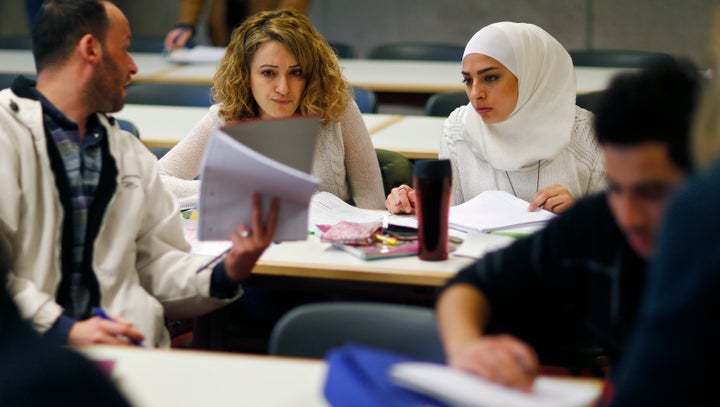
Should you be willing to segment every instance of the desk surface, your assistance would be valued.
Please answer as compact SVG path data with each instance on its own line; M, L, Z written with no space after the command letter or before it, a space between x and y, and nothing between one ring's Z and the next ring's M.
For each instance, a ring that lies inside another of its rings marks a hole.
M200 406L329 406L322 394L327 368L323 361L262 356L252 356L236 354L182 350L164 350L101 346L93 346L76 349L93 360L114 360L115 364L110 377L134 405L159 407Z
M329 405L323 394L327 371L326 361L318 360L183 350L168 350L102 346L88 346L75 349L94 361L114 361L111 378L133 405L158 407L201 406L259 406L268 407L283 406L304 407ZM555 383L599 390L602 386L602 380L565 377L553 377Z
M399 116L397 120L386 126L371 133L371 140L375 148L380 148L398 152L411 159L436 159L439 151L442 134L443 124L446 118L442 117L414 116Z
M306 241L286 242L271 245L262 255L253 271L253 275L281 277L293 277L307 279L322 279L345 282L361 282L417 286L440 287L458 271L475 260L469 258L452 255L445 261L424 261L414 256L365 261L339 249L334 248L328 243L322 243L316 236L309 236ZM194 225L186 223L185 227L186 237L193 247L193 252L213 255L221 252L230 244L222 242L202 242L197 240Z
M340 61L343 73L347 81L354 86L367 88L377 92L418 93L432 93L465 90L460 73L461 65L457 62L376 60L362 59L345 59ZM180 65L175 69L166 71L159 75L151 71L146 76L141 70L134 79L138 81L154 81L174 83L190 83L211 84L216 68L215 64ZM577 93L585 93L604 89L615 74L627 68L576 67ZM147 60L148 66L155 67L157 63L152 65Z
M373 145L377 148L382 148L398 152L412 159L437 158L444 118L438 117L411 116L380 114L364 114L363 118L370 134ZM128 104L119 112L115 114L116 117L129 120L135 124L139 130L141 139L148 147L172 147L184 137L207 112L208 108L147 105L134 105Z
M364 59L344 59L340 61L345 78L354 86L366 87L377 92L430 93L464 90L460 74L460 62L374 60ZM132 80L139 82L191 83L211 84L216 68L215 63L181 65L170 63L161 53L132 53L139 72ZM613 75L628 68L614 68L576 67L577 93L586 93L606 88ZM14 72L34 74L35 68L31 50L0 50L0 72Z
M150 81L154 78L160 78L167 73L178 68L178 65L168 62L161 54L149 53L133 53L132 56L139 70L138 77L146 81ZM10 50L0 49L0 72L20 73L34 75L36 71L33 57L31 50Z

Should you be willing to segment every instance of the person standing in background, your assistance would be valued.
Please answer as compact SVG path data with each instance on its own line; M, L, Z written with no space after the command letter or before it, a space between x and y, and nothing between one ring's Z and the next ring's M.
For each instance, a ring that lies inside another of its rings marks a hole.
M262 11L277 9L289 9L299 13L305 13L309 7L311 0L209 0L210 8L208 18L208 24L209 34L212 44L216 46L226 46L230 39L230 34L234 28L244 21L247 17ZM178 22L167 35L165 41L165 47L168 51L182 47L194 36L204 7L207 1L203 0L179 0L179 18Z

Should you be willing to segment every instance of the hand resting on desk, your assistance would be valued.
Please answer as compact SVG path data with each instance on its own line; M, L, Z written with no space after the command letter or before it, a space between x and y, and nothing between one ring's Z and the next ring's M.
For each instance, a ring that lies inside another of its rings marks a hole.
M531 391L533 383L539 372L539 363L537 355L527 344L510 335L487 335L464 343L454 348L447 356L449 365L481 376L491 381L527 392Z
M553 184L538 191L528 207L528 211L532 212L541 207L553 213L558 214L566 210L571 207L575 200L567 188L559 184ZM392 189L385 202L385 206L391 214L405 213L415 213L415 207L416 197L414 189L404 184L400 186Z
M571 207L575 200L567 188L559 184L554 184L539 190L531 202L528 208L529 211L534 211L540 207L543 207L544 209L556 214L563 212Z

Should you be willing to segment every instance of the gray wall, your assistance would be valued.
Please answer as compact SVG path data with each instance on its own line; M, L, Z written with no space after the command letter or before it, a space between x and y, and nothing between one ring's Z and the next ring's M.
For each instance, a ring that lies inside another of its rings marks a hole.
M659 51L689 56L702 66L707 33L715 10L720 4L719 0L445 0L313 0L309 15L319 30L331 41L344 42L354 46L363 57L373 45L385 42L406 40L464 44L475 31L489 23L506 20L535 23L554 35L566 48L617 48ZM124 10L136 35L163 35L176 20L176 0L115 0L116 4ZM0 0L0 35L24 35L28 31L21 0Z

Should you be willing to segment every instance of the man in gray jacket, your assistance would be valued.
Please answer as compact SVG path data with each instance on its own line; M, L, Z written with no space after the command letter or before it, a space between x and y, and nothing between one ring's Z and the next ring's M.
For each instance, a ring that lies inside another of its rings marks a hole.
M104 0L45 1L33 30L33 52L38 73L36 85L22 76L0 94L0 170L4 177L0 210L0 231L7 245L12 269L8 279L8 288L24 319L29 320L37 331L71 344L103 343L120 344L142 341L149 346L168 346L170 341L163 319L195 317L227 304L241 295L240 282L247 278L260 255L271 242L277 220L278 202L275 198L264 221L259 196L255 195L252 226L240 225L231 238L233 246L225 256L215 259L193 255L183 236L181 221L173 196L165 190L158 176L154 156L133 136L120 130L116 121L106 113L119 111L124 105L125 88L138 69L128 52L131 36L128 20L116 6ZM104 309L109 317L92 316L96 308Z

